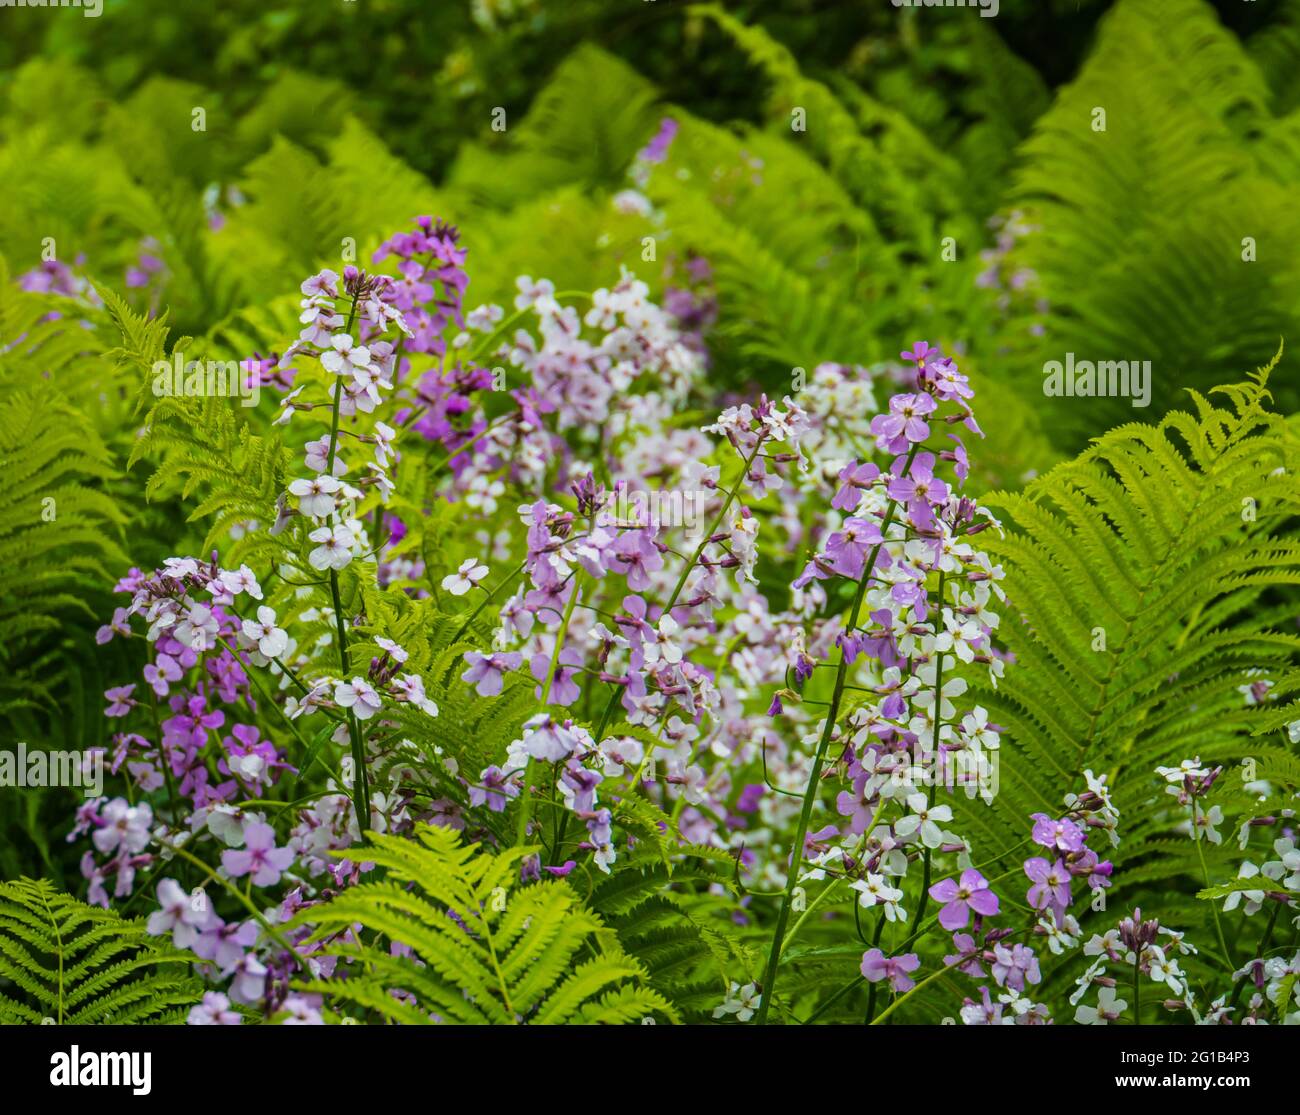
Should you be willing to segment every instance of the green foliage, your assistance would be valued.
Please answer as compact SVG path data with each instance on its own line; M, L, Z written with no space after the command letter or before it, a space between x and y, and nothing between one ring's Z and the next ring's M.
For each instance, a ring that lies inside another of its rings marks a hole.
M685 845L674 839L670 859L654 848L615 864L613 873L594 887L589 903L617 934L621 947L644 967L650 987L662 994L687 1021L704 1020L727 990L727 973L738 965L745 970L757 967L754 954L737 935L729 914L735 909L726 893L734 890L735 865L730 856L715 848ZM659 813L651 804L631 798L645 811ZM628 825L627 814L621 814L619 822Z
M361 883L325 904L303 912L294 924L311 924L313 941L323 941L322 952L339 958L342 979L304 982L301 986L395 1022L417 1024L438 1021L474 1024L624 1023L651 1016L674 1020L675 1012L665 998L644 984L645 973L619 946L566 883L558 880L518 885L520 862L529 850L518 847L495 856L462 842L450 829L419 826L414 840L373 834L366 858L384 870L383 881Z
M1053 308L1040 351L1014 371L1027 392L1040 390L1042 362L1073 352L1077 359L1151 360L1156 413L1174 404L1183 385L1205 389L1264 361L1296 328L1300 226L1293 200L1296 162L1279 154L1278 136L1294 132L1293 120L1271 116L1267 84L1238 41L1200 0L1121 0L1103 20L1095 50L1076 80L1062 91L1023 148L1013 195L1031 209L1042 233L1026 238L1020 263L1037 273ZM1077 439L1133 417L1127 399L1098 400L1089 408L1058 398L1044 401L1052 426ZM1285 380L1277 385L1285 409L1294 409L1298 398ZM1253 261L1246 260L1248 236L1254 243ZM1096 109L1105 111L1104 130L1097 125Z
M59 892L46 880L23 879L0 883L0 1024L38 1024L49 1018L59 1025L180 1023L202 994L202 984L188 973L193 956L164 946L145 933L143 919L128 920Z
M146 499L201 497L189 516L189 522L213 519L197 552L207 553L237 525L251 521L274 523L277 498L286 485L287 453L276 433L256 435L241 417L243 409L231 398L219 394L189 395L162 394L148 408L143 432L133 445L127 467L152 455L158 462L143 491ZM113 291L102 290L110 316L122 337L122 345L111 352L121 366L133 371L139 385L137 411L153 395L154 363L206 362L203 345L196 346L188 336L177 339L170 353L166 350L167 320L136 315ZM255 560L279 553L281 548L271 537L261 533L234 547L241 560Z
M0 651L0 708L11 710L51 703L64 682L62 626L70 612L95 617L86 601L128 561L121 545L121 528L127 517L102 486L116 475L110 454L91 422L68 394L75 368L96 367L86 352L85 332L68 319L46 320L55 300L19 291L11 284L6 263L0 258L0 377L0 464L6 481L0 491L0 626L5 632Z
M1058 813L1066 793L1081 791L1084 770L1107 777L1122 817L1112 905L1140 900L1142 890L1192 869L1201 878L1198 850L1184 837L1165 848L1154 838L1176 821L1152 769L1193 756L1230 768L1222 782L1244 802L1237 766L1248 758L1281 786L1295 783L1295 755L1278 731L1285 712L1268 720L1243 697L1242 687L1263 678L1294 692L1300 637L1277 626L1283 614L1269 604L1277 592L1300 583L1300 545L1293 536L1300 491L1296 480L1297 444L1286 422L1269 409L1268 366L1245 384L1191 396L1195 412L1173 411L1158 425L1131 424L1114 429L1083 454L1016 493L999 493L988 502L1008 527L1004 538L989 531L985 547L1004 567L1008 608L997 633L1014 659L997 688L977 687L978 699L1005 728L1000 756L999 789L991 808L977 802L961 810L961 822L982 838L981 855L1008 852L1022 842L1028 813Z

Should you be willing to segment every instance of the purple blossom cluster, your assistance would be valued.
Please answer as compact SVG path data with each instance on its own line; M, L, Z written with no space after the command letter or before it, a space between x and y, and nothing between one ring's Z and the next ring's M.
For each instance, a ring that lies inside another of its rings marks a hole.
M287 921L366 876L365 831L405 834L418 822L455 828L490 847L527 846L522 879L618 872L644 837L628 813L640 801L655 807L661 839L731 854L743 899L729 912L741 926L755 921L755 893L779 899L767 967L731 980L715 1018L764 1021L778 999L781 956L810 923L805 891L846 903L863 946L858 974L874 1022L941 977L972 981L957 1013L965 1024L1041 1024L1052 1014L1033 997L1052 958L1078 953L1089 961L1076 993L1077 1022L1109 1022L1124 1016L1116 971L1128 967L1205 1020L1227 1018L1229 1001L1201 1009L1177 960L1192 951L1181 935L1135 916L1084 943L1082 904L1103 910L1113 868L1088 841L1118 843L1118 816L1106 778L1085 771L1085 790L1030 818L1033 853L1007 871L977 861L967 812L996 795L1003 729L976 695L995 689L1012 660L998 646L1003 570L980 543L1001 524L970 494L973 384L954 356L919 340L887 367L818 364L783 396L718 397L709 384L706 338L718 311L707 261L688 255L660 300L630 271L588 297L521 275L512 306L467 307L468 255L456 228L423 216L373 256L394 274L323 270L301 283L299 335L280 356L253 359L253 372L283 393L270 435L292 449L272 520L239 524L238 557L174 557L149 574L134 568L116 587L128 598L98 635L140 642L145 660L139 679L107 690L105 716L121 724L108 757L123 793L86 803L69 838L89 840L82 866L93 902L129 897L145 876L158 896L148 930L193 953L212 988L190 1016L192 1024L237 1024L252 1011L298 1025L322 1022L323 1000L289 990L296 973L331 979L334 962ZM1192 839L1218 841L1222 814L1203 802L1220 774L1193 761L1159 771ZM441 713L430 692L454 715L515 716L510 742L469 763L426 726ZM1300 858L1285 836L1234 901L1248 914L1300 888ZM1262 956L1240 974L1263 1001L1289 984L1290 965ZM421 628L396 621L417 614L456 633L435 676ZM648 167L666 159L676 132L669 120L641 156ZM455 518L454 538L429 526ZM263 915L245 917L256 889Z

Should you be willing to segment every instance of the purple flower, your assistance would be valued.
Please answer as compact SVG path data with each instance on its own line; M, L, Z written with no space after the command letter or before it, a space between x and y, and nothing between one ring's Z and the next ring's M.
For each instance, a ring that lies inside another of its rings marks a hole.
M252 876L252 882L259 887L272 886L279 881L281 873L287 869L294 859L292 848L276 848L274 831L271 826L260 822L252 822L244 828L245 844L244 849L232 849L222 852L222 865L231 877Z
M99 821L101 826L92 835L93 844L101 853L109 854L119 850L124 853L134 853L142 851L150 841L150 828L153 822L152 808L147 802L142 802L137 806L131 806L124 798L116 798L106 804L101 811Z
M112 718L125 716L136 703L131 697L135 683L105 690L104 696L110 703L105 712L105 716Z
M967 451L960 437L955 434L948 434L949 438L956 443L956 449L941 453L942 459L952 461L954 465L954 472L958 479L959 486L963 485L969 473L969 461Z
M1009 948L998 943L994 948L993 976L996 983L1018 991L1023 991L1026 983L1037 984L1041 979L1037 958L1032 950L1023 944L1017 944Z
M1076 853L1083 849L1085 837L1081 829L1073 822L1068 819L1055 820L1042 813L1034 813L1031 818L1035 821L1032 832L1032 837L1035 842L1047 848Z
M461 680L475 685L477 693L481 696L494 696L502 693L504 673L518 668L523 660L521 652L497 653L486 655L477 652L467 652L464 657L471 667L461 675Z
M886 491L890 498L909 504L921 503L940 504L947 499L949 492L947 484L933 476L934 456L929 453L918 453L905 475L903 471L905 458L895 464L897 471L889 483Z
M873 463L858 464L854 461L847 465L839 475L841 485L831 503L833 508L849 512L855 511L861 500L862 491L872 486L880 474L879 468Z
M937 346L930 346L928 342L922 340L913 342L912 350L906 350L900 353L900 359L916 363L918 367L922 367L929 361L941 356L942 352L941 348Z
M882 451L893 453L905 452L911 444L918 444L925 441L930 432L928 424L924 420L924 416L934 411L938 405L929 394L900 394L890 398L890 413L872 418L870 429Z
M639 161L655 164L663 162L666 157L679 128L677 122L670 117L666 117L661 120L658 132L636 156Z
M170 931L173 935L173 941L177 948L189 948L213 918L206 901L202 895L194 896L184 891L174 879L164 878L158 884L157 895L161 908L149 917L146 928L149 935L160 936Z
M580 695L579 687L572 679L584 664L576 649L566 648L561 651L547 698L547 704L553 705L568 706ZM543 695L542 689L550 670L551 655L539 652L530 658L530 669L534 677L543 684L535 687L535 695L540 702Z
M1059 860L1054 864L1041 857L1033 857L1024 862L1024 872L1034 885L1029 888L1027 900L1033 909L1045 909L1050 906L1062 910L1071 903L1070 873L1065 863Z
M1108 888L1111 884L1109 878L1113 871L1113 864L1109 861L1101 861L1096 853L1086 847L1082 854L1072 859L1068 865L1070 876L1085 878L1089 887L1094 890Z
M850 518L845 521L841 530L831 534L826 543L825 553L834 572L853 580L860 578L865 564L866 556L870 549L882 541L882 534L878 524L862 518Z
M486 803L491 812L501 812L505 810L508 798L518 796L518 787L508 781L500 767L493 765L485 769L480 776L481 785L469 787L468 795L470 806L479 806Z
M873 983L887 978L893 990L900 993L910 990L915 984L908 974L915 971L921 965L917 953L910 953L887 959L879 948L874 948L864 953L861 965L861 971L864 978Z
M247 950L256 943L260 929L255 921L224 923L214 915L194 941L192 948L195 954L216 964L223 974L232 971Z
M650 539L648 531L638 529L625 532L612 549L611 558L620 573L625 574L628 586L637 591L643 591L651 586L650 573L662 569L664 565L663 556Z
M977 978L984 978L986 974L981 964L983 953L969 933L955 933L952 941L957 953L944 956L944 964Z
M239 1013L230 1009L230 1001L225 994L215 991L209 991L204 994L202 1002L191 1009L187 1018L187 1025L240 1025L243 1019Z
M939 924L950 931L963 928L967 925L972 911L981 916L995 916L999 911L999 901L980 872L974 869L967 869L960 875L960 881L945 879L933 885L929 891L930 898L945 904L938 915Z
M968 999L959 1012L964 1023L968 1025L999 1025L1002 1021L1003 1007L1001 1003L995 1003L991 999L988 987L980 988L982 1003L977 1003Z

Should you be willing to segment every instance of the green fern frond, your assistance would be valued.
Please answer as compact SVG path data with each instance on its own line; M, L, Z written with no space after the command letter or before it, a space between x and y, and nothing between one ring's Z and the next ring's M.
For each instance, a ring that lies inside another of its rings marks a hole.
M121 919L116 913L90 906L56 890L48 881L24 879L0 883L0 1022L7 1024L39 1024L48 1019L58 1024L156 1023L171 1019L200 999L203 985L188 970L196 958L162 945L145 932L143 920Z
M327 903L303 911L292 924L312 925L311 940L342 961L334 981L303 985L399 1022L514 1023L556 1024L576 1020L627 1021L631 1011L640 1007L673 1021L677 1015L668 1002L643 985L643 968L620 950L595 913L583 907L574 891L562 880L519 885L519 869L527 849L514 849L495 855L462 841L452 829L418 826L412 839L372 834L365 857L384 871L383 880L359 884Z
M1197 413L1175 412L1155 426L1131 424L1109 432L1083 454L1016 493L998 494L989 501L1009 529L984 535L988 551L1004 568L1009 609L996 633L1014 658L999 686L977 685L977 698L1004 728L999 791L991 807L962 803L961 816L999 852L1021 841L1027 813L1058 811L1065 793L1079 790L1084 770L1107 776L1131 839L1120 850L1144 845L1141 825L1152 823L1153 769L1199 755L1206 764L1256 761L1261 770L1291 771L1293 749L1278 732L1286 716L1249 707L1239 688L1262 676L1294 692L1299 643L1294 635L1269 629L1265 595L1277 587L1300 585L1300 547L1289 533L1300 492L1296 479L1297 454L1283 419L1268 410L1268 367L1247 383L1192 397ZM1141 883L1156 879L1158 871L1135 875ZM1181 869L1181 861L1166 860L1168 870Z

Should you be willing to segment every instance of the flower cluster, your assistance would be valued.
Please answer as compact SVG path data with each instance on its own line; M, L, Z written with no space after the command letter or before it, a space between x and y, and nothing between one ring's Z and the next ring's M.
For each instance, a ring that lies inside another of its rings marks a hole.
M1006 594L989 533L1002 527L971 493L974 388L956 358L922 340L879 368L820 363L782 398L711 392L706 337L718 313L707 260L678 257L661 299L630 271L588 297L521 275L512 304L468 307L467 251L456 228L426 217L382 243L373 260L393 274L322 270L301 282L297 340L249 367L282 394L269 437L284 449L265 523L241 522L231 550L131 571L116 588L127 597L98 635L140 647L141 674L107 690L105 715L119 727L107 757L123 791L84 804L69 839L88 839L82 866L93 902L129 897L145 879L157 896L148 931L192 952L210 988L190 1023L233 1026L251 1015L315 1025L331 1015L322 996L290 993L292 978L334 979L335 963L294 916L367 877L366 832L406 835L418 822L453 828L493 850L516 846L522 880L635 872L648 839L736 867L725 915L743 926L768 915L757 894L776 898L765 969L738 955L712 1016L742 1024L790 1007L779 981L794 937L852 914L854 985L876 1023L943 977L964 1024L1043 1024L1053 1017L1039 997L1057 962L1076 964L1075 1021L1101 1024L1141 1013L1139 983L1159 983L1166 1004L1205 1022L1287 1015L1297 962L1261 945L1243 968L1220 946L1239 987L1204 1007L1193 993L1185 937L1137 914L1091 937L1080 924L1106 907L1120 825L1109 779L1088 769L1061 809L1027 817L1030 849L980 860L973 813L996 796L1004 739L995 690L1013 661L998 645ZM1239 843L1266 827L1273 853L1246 860L1214 914L1292 911L1300 900L1300 858L1286 811L1244 818ZM1160 769L1167 813L1203 850L1223 843L1222 770L1193 760ZM670 120L641 155L647 169L667 159L676 128ZM1243 690L1248 702L1271 699L1259 679ZM490 729L456 739L467 714Z

